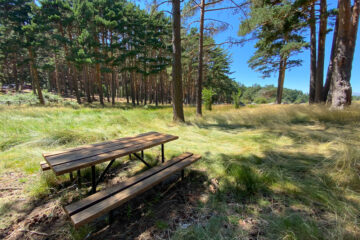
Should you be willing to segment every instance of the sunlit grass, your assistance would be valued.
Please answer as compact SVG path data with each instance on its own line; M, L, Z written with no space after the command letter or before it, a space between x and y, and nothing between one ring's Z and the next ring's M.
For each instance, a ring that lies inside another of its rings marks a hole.
M45 107L8 106L0 108L0 174L18 171L29 175L36 174L37 184L26 182L28 194L36 198L49 194L54 187L65 180L65 178L56 179L51 173L44 175L40 173L39 163L42 159L41 153L152 131L157 131L177 135L181 138L165 145L166 158L169 158L182 152L188 151L201 154L204 158L195 164L195 168L206 171L207 177L218 179L220 188L216 194L211 194L204 209L221 210L212 218L206 222L191 226L187 229L180 229L174 234L175 239L199 239L214 235L217 239L243 237L250 232L239 223L238 219L255 219L260 230L259 236L269 239L358 239L360 235L360 164L359 160L360 132L360 105L356 104L343 111L331 111L326 106L290 105L260 105L244 107L236 109L229 105L214 106L211 112L205 111L203 118L196 117L194 108L185 107L187 123L183 124L172 123L172 110L170 106L161 108L143 107L132 108L128 105L120 104L114 107L99 108L97 105L75 109L71 106ZM145 152L154 160L160 149L153 149ZM211 225L219 229L219 234L213 232ZM224 229L225 224L230 224L232 228Z

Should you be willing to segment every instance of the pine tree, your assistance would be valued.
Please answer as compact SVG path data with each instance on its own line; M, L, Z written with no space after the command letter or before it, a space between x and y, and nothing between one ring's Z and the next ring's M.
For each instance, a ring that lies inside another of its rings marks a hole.
M296 59L292 59L292 56L299 52L308 45L304 40L303 36L299 32L305 24L303 21L302 11L298 11L297 6L290 1L286 0L276 3L269 3L261 1L253 1L250 11L250 17L240 23L239 35L244 36L248 34L253 33L258 40L255 45L256 51L249 61L249 66L254 69L262 73L264 77L269 77L271 73L278 71L278 83L276 103L281 104L286 69L300 65L301 61Z

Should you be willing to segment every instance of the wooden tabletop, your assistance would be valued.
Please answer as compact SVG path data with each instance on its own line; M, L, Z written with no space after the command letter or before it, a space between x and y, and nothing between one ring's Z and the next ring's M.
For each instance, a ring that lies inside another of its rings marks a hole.
M177 136L155 132L150 132L131 137L127 137L104 142L79 147L50 153L44 153L43 156L56 175L60 175L91 166L117 158L141 151L146 149L172 141L178 139L178 136Z

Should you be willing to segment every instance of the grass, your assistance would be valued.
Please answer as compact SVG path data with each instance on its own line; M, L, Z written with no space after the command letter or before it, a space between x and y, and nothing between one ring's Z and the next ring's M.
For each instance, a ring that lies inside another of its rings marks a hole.
M21 180L26 187L26 195L36 199L44 198L64 184L65 177L55 178L52 173L41 175L39 169L39 163L42 159L41 153L125 136L129 136L149 131L164 132L180 136L179 140L166 144L166 157L169 158L186 151L202 154L203 158L193 168L205 171L208 179L217 179L219 183L216 193L207 193L207 201L198 204L204 214L211 212L212 216L208 219L202 219L185 228L178 227L172 235L173 239L235 239L251 237L263 239L360 239L360 159L360 105L356 104L343 111L331 111L326 106L290 105L257 105L235 109L231 106L214 106L212 112L206 111L203 118L195 117L193 108L185 108L187 121L184 125L172 123L172 107L140 107L134 108L120 104L114 107L100 108L96 105L76 108L62 105L42 107L34 106L0 106L0 176L8 172L18 172L25 173ZM160 149L146 151L147 156L154 165ZM169 225L161 219L154 224L162 231ZM0 216L4 214L7 204L0 205ZM73 232L73 237L78 238L86 233Z

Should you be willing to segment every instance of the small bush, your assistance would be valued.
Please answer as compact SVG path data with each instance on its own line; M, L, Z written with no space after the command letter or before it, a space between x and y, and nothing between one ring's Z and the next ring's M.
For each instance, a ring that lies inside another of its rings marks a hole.
M81 106L77 103L72 101L66 101L65 103L64 101L64 106L68 106L73 108L74 109L79 109L80 107Z
M242 95L242 93L241 89L238 89L238 91L233 93L232 95L232 99L234 103L235 108L238 109L240 105L240 99Z
M268 102L268 100L264 97L258 97L254 99L254 102L258 104L264 104Z
M206 109L211 111L212 109L212 98L215 94L211 88L210 89L204 88L202 91L202 98L204 102L205 108Z

